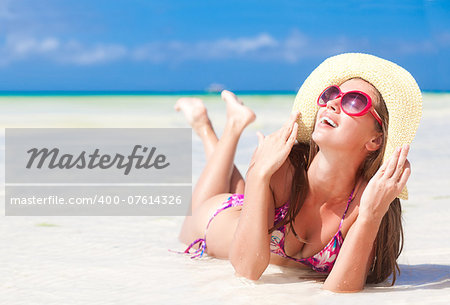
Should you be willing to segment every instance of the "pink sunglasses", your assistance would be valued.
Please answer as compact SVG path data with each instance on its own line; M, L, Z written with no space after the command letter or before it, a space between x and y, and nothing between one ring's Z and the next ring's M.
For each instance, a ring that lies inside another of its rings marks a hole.
M316 103L321 107L326 107L327 103L331 100L341 97L340 105L342 110L349 116L363 116L369 111L381 126L382 122L380 117L372 105L372 101L369 95L361 91L354 90L344 93L341 90L337 85L333 85L326 88L320 95Z

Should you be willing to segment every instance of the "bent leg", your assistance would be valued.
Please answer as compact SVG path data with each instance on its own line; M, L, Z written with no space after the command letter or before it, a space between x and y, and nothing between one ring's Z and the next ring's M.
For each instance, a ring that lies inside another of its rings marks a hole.
M212 127L211 122L203 127L203 131L200 136L203 144L206 158L208 162L213 153L219 140L216 135ZM232 193L236 193L243 194L245 185L245 182L241 174L235 165L233 164L232 174L230 181L230 189L226 192Z
M221 138L217 142L213 151L210 155L209 159L199 178L194 190L192 197L192 210L196 208L206 200L212 196L230 191L231 179L234 167L233 163L237 145L240 137L243 131L250 123L254 121L256 117L252 110L241 103L234 94L228 91L224 90L221 97L226 101L227 115L227 119L225 128Z
M218 140L215 134L205 108L201 100L193 98L185 98L178 100L175 106L175 110L183 110L186 117L196 133L201 137L207 158L207 163L200 176L192 196L192 212L207 199L217 194L231 192L243 192L244 184L244 180L233 163L236 149L239 138L246 126L255 120L255 116L252 110L241 103L234 94L228 91L222 91L222 98L226 101L227 109L227 120L224 132L220 140Z

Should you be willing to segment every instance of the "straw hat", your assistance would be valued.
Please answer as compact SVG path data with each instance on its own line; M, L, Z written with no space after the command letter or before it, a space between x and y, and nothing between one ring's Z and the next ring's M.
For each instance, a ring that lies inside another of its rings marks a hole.
M328 58L315 69L305 81L299 90L294 103L293 112L300 111L299 128L297 139L300 142L309 142L314 125L315 116L319 108L316 102L319 95L325 88L331 85L340 85L347 80L356 77L362 78L370 83L380 92L388 109L389 117L388 135L383 163L391 156L396 147L411 143L418 127L422 112L422 96L418 86L411 74L401 67L391 62L372 55L359 53L346 53ZM398 197L402 199L408 199L406 186Z

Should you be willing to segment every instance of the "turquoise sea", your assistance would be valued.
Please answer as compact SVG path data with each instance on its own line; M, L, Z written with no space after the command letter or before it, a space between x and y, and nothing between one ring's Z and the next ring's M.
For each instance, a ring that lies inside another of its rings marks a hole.
M26 295L31 304L62 304L75 299L70 304L246 304L272 304L281 300L286 304L298 303L300 299L306 304L352 303L377 304L423 304L431 301L435 304L446 304L450 290L450 228L448 221L450 213L450 93L424 92L423 117L409 156L412 168L412 175L408 183L410 200L403 202L405 238L405 248L399 260L402 273L395 287L370 286L359 294L337 295L320 290L321 284L304 278L305 272L270 266L260 280L255 282L235 277L232 266L227 261L210 258L195 260L169 252L168 249L182 250L184 246L177 239L183 217L2 217L0 224L0 279L0 304L12 304L20 296ZM19 96L13 92L0 95L0 163L3 168L0 172L0 183L4 184L4 128L49 128L65 127L118 128L189 127L182 114L174 111L173 106L178 98L187 95L203 98L216 132L220 137L225 123L225 106L219 95L188 92L170 94L137 92L132 94L128 92L109 94L102 92L81 93L42 92ZM265 93L246 92L238 96L255 111L257 118L244 132L238 146L236 164L244 174L257 143L256 130L266 135L278 129L289 116L296 93L289 92ZM193 184L205 163L202 146L198 137L193 136Z

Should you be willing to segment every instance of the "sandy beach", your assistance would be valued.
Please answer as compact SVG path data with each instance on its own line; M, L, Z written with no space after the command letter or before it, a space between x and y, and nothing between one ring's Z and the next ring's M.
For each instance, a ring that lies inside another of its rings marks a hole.
M197 260L168 251L170 249L181 251L186 247L176 240L184 217L177 216L151 217L88 217L2 216L0 223L0 304L251 304L273 304L278 301L287 304L411 304L448 304L450 294L450 200L450 94L425 92L423 117L409 156L412 168L412 175L408 183L410 200L402 202L405 238L405 247L399 259L401 274L394 287L383 284L367 286L362 292L355 294L335 294L321 289L321 283L311 279L313 272L299 271L270 265L259 281L254 282L235 276L230 262L207 257ZM81 127L106 128L188 127L182 115L172 109L178 96L114 96L70 97L0 97L0 160L1 164L0 183L5 184L4 128ZM239 143L236 158L236 165L244 174L257 141L256 130L267 134L279 128L288 116L294 99L294 95L248 95L240 97L256 112L257 119L244 133ZM221 134L225 119L225 106L218 96L210 95L203 98L217 133ZM192 182L195 183L205 162L199 137L193 137L193 167ZM0 189L2 212L4 216L4 187Z

